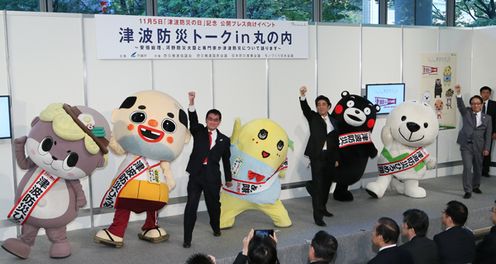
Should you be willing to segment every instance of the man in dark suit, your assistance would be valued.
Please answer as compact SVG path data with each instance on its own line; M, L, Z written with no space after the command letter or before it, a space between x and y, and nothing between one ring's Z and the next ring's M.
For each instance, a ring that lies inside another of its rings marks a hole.
M402 233L409 241L399 247L408 251L412 256L415 264L439 264L439 257L437 247L434 241L425 237L429 226L429 219L426 213L418 209L409 209L403 213L403 218Z
M331 235L325 231L321 230L315 234L311 242L309 249L308 256L310 264L327 264L331 262L334 258L336 254L338 246L338 243L335 237Z
M468 217L468 212L467 208L463 203L456 201L449 201L447 207L444 211L441 218L443 224L446 228L446 230L434 236L434 240L438 247L438 251L440 258L440 262L443 264L457 264L472 263L475 257L475 237L471 231L463 227Z
M470 97L470 107L465 107L461 94L461 89L460 85L455 85L454 89L457 96L457 106L462 118L463 125L458 134L457 142L460 146L463 165L463 188L465 193L463 199L469 199L473 193L482 193L480 189L480 179L482 172L482 168L483 156L488 156L491 144L492 126L492 122L489 116L482 112L482 105L483 101L481 97L477 95Z
M335 167L339 166L338 137L337 124L335 120L328 112L331 108L331 104L328 98L322 95L318 96L315 101L317 112L311 110L305 96L308 89L304 86L300 88L300 105L304 115L309 124L310 132L310 136L304 154L309 157L310 161L312 176L311 187L306 189L311 189L310 195L312 196L313 215L315 223L320 226L325 226L326 224L323 220L323 216L334 216L326 209L326 204L328 200L330 189L335 173Z
M376 256L367 263L370 264L414 264L413 259L410 253L404 249L396 246L397 241L399 237L400 232L398 224L392 219L387 217L383 217L379 219L372 232L372 240L373 246L379 248L379 250Z
M186 170L189 174L189 179L187 189L188 197L184 214L184 240L183 247L188 248L191 246L192 234L197 216L197 211L200 197L203 190L206 205L210 219L210 224L213 230L214 236L220 236L220 201L221 175L219 163L222 158L226 186L231 187L230 146L230 139L217 129L221 121L221 114L218 110L214 109L209 110L206 115L206 126L199 123L197 114L194 106L195 92L189 92L189 106L188 113L190 121L190 130L194 140L193 149Z
M494 225L491 229L489 234L485 236L483 240L477 245L476 250L476 258L473 264L494 264L496 261L496 200L494 205L491 210L492 220Z
M492 124L492 129L491 134L492 140L496 139L496 102L490 99L492 91L490 87L486 86L480 87L480 95L483 100L482 112L486 114L491 116ZM489 177L489 169L491 161L491 155L492 143L489 150L489 155L483 157L482 177Z

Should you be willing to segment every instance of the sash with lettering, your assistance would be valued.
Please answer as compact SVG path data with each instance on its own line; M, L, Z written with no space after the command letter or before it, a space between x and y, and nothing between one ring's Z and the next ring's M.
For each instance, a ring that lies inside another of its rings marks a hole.
M274 183L277 177L274 177L278 172L287 168L287 158L276 170L259 160L254 158L232 145L231 150L231 161L232 181L233 185L230 187L226 186L222 188L226 191L240 195L245 195L259 193L271 187Z
M418 171L423 168L425 164L424 160L429 156L429 153L421 147L418 147L414 152L410 154L406 153L400 155L394 158L385 147L380 154L390 162L387 163L378 164L378 168L379 176L385 176L397 173L411 169Z
M48 174L45 170L40 170L42 171L38 174L33 182L20 197L17 202L14 206L10 211L8 215L8 219L15 223L22 225L30 216L33 210L37 204L43 197L55 184L60 178Z
M340 135L339 138L339 148L343 148L354 145L361 144L372 143L371 136L369 131L362 131L360 132L354 132Z
M128 183L143 173L148 170L148 163L143 156L138 156L126 167L120 172L111 186L107 191L104 196L101 202L100 207L113 208L115 207L117 199L120 193Z

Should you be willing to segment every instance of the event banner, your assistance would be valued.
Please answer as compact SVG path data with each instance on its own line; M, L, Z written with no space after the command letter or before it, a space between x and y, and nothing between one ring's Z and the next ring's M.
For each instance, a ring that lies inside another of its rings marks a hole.
M433 53L431 54L422 54L422 65L421 82L424 100L428 102L433 108L439 121L440 129L450 129L456 127L456 114L457 110L456 103L456 96L453 88L456 83L456 54L452 53Z
M122 16L118 15L95 15L96 23L97 57L101 59L301 59L308 58L309 49L308 44L308 22L279 21L267 20L255 20L171 17Z

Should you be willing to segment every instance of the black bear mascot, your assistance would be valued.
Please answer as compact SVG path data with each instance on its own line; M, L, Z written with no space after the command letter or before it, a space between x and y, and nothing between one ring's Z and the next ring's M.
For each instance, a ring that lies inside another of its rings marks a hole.
M348 191L348 187L360 180L364 173L369 157L374 158L378 152L371 139L371 133L376 121L376 115L380 110L380 106L373 104L365 98L357 95L352 95L347 91L343 91L341 100L337 103L331 115L338 122L339 134L339 141L340 161L334 181L336 182L336 187L333 194L334 199L338 201L352 201L353 197L352 193Z

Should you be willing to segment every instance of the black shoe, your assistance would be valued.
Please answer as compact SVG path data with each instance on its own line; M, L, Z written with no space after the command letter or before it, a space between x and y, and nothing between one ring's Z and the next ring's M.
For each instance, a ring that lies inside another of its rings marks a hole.
M321 226L326 226L326 223L321 219L314 219L316 225Z
M323 215L327 217L333 217L334 215L330 212L326 210L324 210Z
M190 248L191 246L191 242L184 242L183 244L183 248Z
M471 198L471 193L467 192L466 192L463 197L464 199L468 199Z
M488 174L482 174L483 177L485 177L489 178L491 176Z
M221 236L221 231L220 230L218 231L214 231L213 234L216 238L217 237Z
M479 194L483 193L482 192L478 187L477 188L473 188L473 192Z

